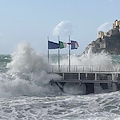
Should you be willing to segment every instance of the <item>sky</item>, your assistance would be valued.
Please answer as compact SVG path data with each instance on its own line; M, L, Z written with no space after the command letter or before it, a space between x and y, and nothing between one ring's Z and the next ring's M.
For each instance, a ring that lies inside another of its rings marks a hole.
M113 24L116 19L120 21L120 14L119 10L120 0L0 0L0 54L10 54L16 51L17 46L21 43L24 42L28 42L30 43L32 48L39 53L43 54L47 54L48 48L48 39L54 42L58 42L58 37L59 35L61 41L66 42L70 41L69 40L69 35L72 41L73 40L78 41L79 47L77 50L73 50L70 52L81 54L89 44L93 41L97 39L98 31L103 31L105 32L112 28ZM68 53L68 47L60 50L61 53ZM50 50L50 53L55 53L58 51L54 50Z

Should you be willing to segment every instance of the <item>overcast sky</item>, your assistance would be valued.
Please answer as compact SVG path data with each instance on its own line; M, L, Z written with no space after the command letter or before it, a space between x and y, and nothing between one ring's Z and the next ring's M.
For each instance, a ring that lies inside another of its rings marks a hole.
M60 40L66 42L68 42L68 36L70 35L72 40L74 40L78 41L79 45L80 46L78 50L74 50L74 53L81 53L86 49L84 48L94 40L96 40L98 31L102 30L103 31L107 31L112 28L112 24L116 19L120 20L120 0L65 0L0 0L0 54L8 54L13 53L18 45L22 42L29 42L35 51L36 51L40 53L47 54L47 36L49 36L50 40L56 42L58 41L58 35L60 36ZM61 53L66 53L68 52L68 48L64 48L66 49L61 50ZM55 52L55 50L51 50L51 54Z

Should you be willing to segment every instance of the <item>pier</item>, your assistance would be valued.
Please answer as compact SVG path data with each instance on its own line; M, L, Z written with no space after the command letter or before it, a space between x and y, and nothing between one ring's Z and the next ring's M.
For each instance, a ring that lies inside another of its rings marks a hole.
M114 69L110 67L106 68L105 66L104 70L101 66L102 69L100 69L100 66L74 66L72 67L76 69L71 69L70 73L67 69L65 69L62 72L61 69L51 69L53 70L49 73L54 73L59 75L61 76L61 80L51 80L50 83L52 85L57 85L64 93L64 88L65 84L70 84L79 85L81 87L83 84L85 87L87 89L82 92L85 94L97 93L95 92L100 90L99 89L103 90L100 92L109 92L116 91L120 90L120 74L119 67L115 67ZM65 66L64 66L64 67L68 68ZM81 68L83 69L80 69ZM97 68L99 69L96 69Z

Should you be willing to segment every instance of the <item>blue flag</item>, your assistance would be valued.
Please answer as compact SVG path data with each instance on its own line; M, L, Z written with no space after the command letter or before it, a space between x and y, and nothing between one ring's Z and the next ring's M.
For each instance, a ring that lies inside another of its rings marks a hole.
M58 49L59 48L59 44L51 41L48 41L48 49Z
M77 49L79 46L77 42L78 41L71 41L71 49Z

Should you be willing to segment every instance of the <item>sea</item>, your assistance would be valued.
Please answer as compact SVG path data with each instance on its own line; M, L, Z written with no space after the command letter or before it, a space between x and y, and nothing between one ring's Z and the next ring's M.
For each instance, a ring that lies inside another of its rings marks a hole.
M50 54L50 61L48 64L47 55L37 52L33 49L29 43L23 43L18 46L16 51L11 54L1 54L0 57L0 120L120 120L120 91L108 93L104 93L84 95L79 94L75 86L66 86L64 94L59 88L50 85L49 82L52 79L61 79L60 75L55 74L51 74L48 72L51 68L51 65L57 66L57 54ZM120 60L120 55L109 55L106 53L93 54L91 51L87 51L84 55L76 54L71 54L71 65L82 66L80 65L102 66L119 70ZM68 65L68 54L60 54L60 62L62 66Z

